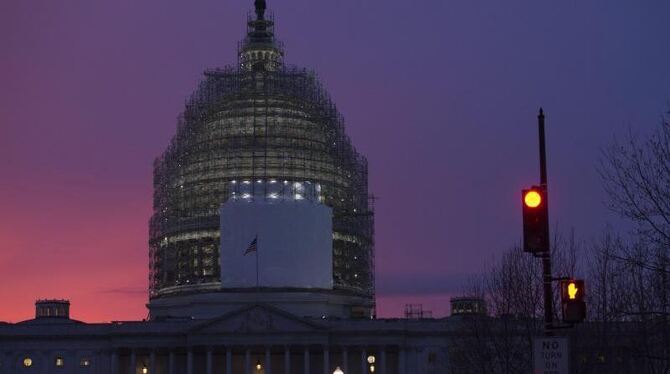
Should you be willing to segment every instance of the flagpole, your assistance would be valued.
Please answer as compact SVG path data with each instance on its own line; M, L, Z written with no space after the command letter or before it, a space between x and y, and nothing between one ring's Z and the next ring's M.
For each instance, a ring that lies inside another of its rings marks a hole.
M260 290L259 281L259 256L257 236L256 237L256 280L256 284L257 292L261 291Z

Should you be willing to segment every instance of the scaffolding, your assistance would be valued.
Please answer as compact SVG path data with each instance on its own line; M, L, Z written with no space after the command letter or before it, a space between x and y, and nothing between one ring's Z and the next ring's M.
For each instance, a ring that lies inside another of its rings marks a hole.
M167 293L192 292L202 285L202 289L209 289L221 279L219 260L219 206L233 196L235 181L274 180L320 184L323 202L333 209L333 278L335 289L374 300L374 211L368 191L368 161L356 151L344 129L344 120L314 72L283 63L283 47L274 39L273 20L260 17L249 21L247 37L238 47L239 65L207 71L179 117L176 132L165 152L154 161L154 210L150 222L150 296L155 299Z

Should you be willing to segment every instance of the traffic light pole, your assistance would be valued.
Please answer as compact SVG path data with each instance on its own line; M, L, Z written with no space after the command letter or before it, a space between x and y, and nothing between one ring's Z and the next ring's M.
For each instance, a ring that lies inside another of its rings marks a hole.
M549 336L552 335L553 323L553 293L552 282L553 280L551 264L551 248L547 248L541 255L543 270L544 304L545 335ZM538 117L539 137L540 167L540 179L541 185L547 192L547 177L546 154L544 116L543 111L541 107ZM548 192L545 196L548 211Z

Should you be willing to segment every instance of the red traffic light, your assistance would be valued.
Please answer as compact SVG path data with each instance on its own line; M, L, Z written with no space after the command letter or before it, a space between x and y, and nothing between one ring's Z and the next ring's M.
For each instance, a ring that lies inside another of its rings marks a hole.
M523 233L523 245L524 251L536 254L540 254L549 252L549 229L548 220L547 197L546 189L539 186L534 186L530 188L522 190Z
M525 206L529 207L530 208L536 208L540 206L543 201L541 193L536 190L532 189L526 191L523 198Z

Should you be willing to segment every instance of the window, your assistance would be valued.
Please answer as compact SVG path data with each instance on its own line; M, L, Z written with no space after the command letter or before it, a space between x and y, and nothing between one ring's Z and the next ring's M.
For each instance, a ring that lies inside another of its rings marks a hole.
M33 364L33 362L31 358L29 357L25 357L23 360L23 366L27 368L27 367L31 367Z
M55 366L58 367L64 367L64 359L61 357L59 356L55 358Z
M80 359L80 367L89 367L90 365L90 360L87 358L85 357Z

